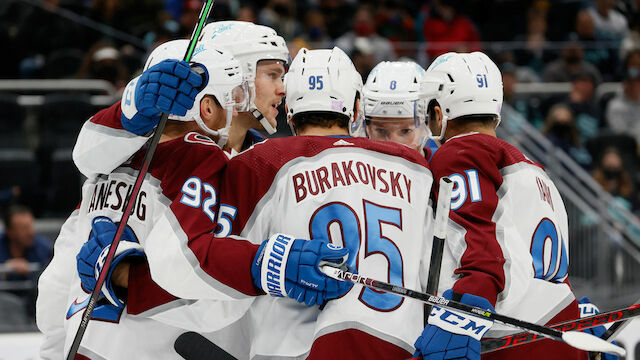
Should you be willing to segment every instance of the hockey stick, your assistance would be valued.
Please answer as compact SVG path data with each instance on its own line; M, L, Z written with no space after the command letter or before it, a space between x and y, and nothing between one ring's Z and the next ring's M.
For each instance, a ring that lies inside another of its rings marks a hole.
M514 318L490 311L433 295L416 291L356 274L327 265L323 265L319 268L328 276L335 279L360 284L375 290L388 292L422 301L433 306L437 306L466 313L473 316L489 319L510 326L541 335L558 341L562 341L576 348L587 351L604 352L611 353L625 357L626 351L622 348L590 334L574 331L565 332Z
M551 325L550 328L562 331L582 330L609 323L616 322L601 338L606 340L615 333L616 329L620 330L621 324L629 323L629 319L640 316L640 304L635 304L625 308L612 311L575 320L568 321L557 324ZM487 353L537 341L542 339L542 337L528 332L522 332L498 338L482 340L482 354ZM610 335L607 334L611 331Z
M93 312L95 306L97 302L100 291L108 273L119 242L124 230L133 206L148 170L168 118L168 114L163 114L159 123L155 131L130 195L126 200L126 205L115 235L101 271L97 280L96 285L92 292L86 308L83 313L81 321L68 354L67 360L74 359ZM207 0L203 5L198 21L191 36L188 48L183 60L187 62L192 58L196 43L207 20L213 4L213 0Z
M451 195L453 184L451 180L447 177L442 177L439 182L439 188L438 197L435 214L434 228L428 278L426 288L427 293L437 294L443 253L451 201ZM431 309L431 305L425 305L424 323L426 326Z
M174 344L174 348L178 354L187 360L237 360L236 358L199 333L193 332L185 332L177 338Z
M627 319L619 322L617 322L610 326L607 330L601 337L603 340L608 341L608 340L616 337L631 321L631 319ZM601 360L602 358L602 353L598 353L592 358L595 360Z

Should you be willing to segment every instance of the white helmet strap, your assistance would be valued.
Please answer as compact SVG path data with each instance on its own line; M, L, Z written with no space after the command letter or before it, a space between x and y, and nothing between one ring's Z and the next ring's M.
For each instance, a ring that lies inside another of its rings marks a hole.
M251 112L254 117L258 120L268 134L273 134L276 132L276 128L272 126L268 119L255 107Z

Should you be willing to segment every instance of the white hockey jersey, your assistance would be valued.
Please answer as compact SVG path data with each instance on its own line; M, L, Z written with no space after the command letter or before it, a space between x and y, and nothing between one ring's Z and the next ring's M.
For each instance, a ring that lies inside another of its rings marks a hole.
M122 311L105 302L100 302L94 312L80 347L79 354L91 359L118 359L129 358L180 359L173 349L174 340L186 329L200 331L212 331L225 326L244 315L256 290L250 280L249 266L238 269L234 264L211 270L205 275L210 285L216 279L215 291L206 287L208 296L222 301L201 302L176 298L151 281L149 267L144 263L131 266L127 307ZM215 221L217 208L216 193L220 176L228 158L209 138L190 132L186 136L159 144L154 159L154 163L136 199L128 224L143 246L155 224L161 219L174 218L174 226L153 240L159 243L165 242L169 248L171 241L180 241L188 249L188 238L197 239L212 246L223 246L251 262L257 249L256 245L237 239L214 239ZM40 294L37 307L38 324L48 338L42 348L43 358L62 359L68 350L89 297L81 287L75 264L75 256L90 234L92 219L96 216L106 216L116 221L120 219L126 197L131 190L143 157L143 152L136 154L128 165L119 167L107 176L100 176L87 180L84 185L82 203L65 224L56 244L54 259L39 281ZM229 261L228 253L214 251L205 258L190 258L190 267L186 271L192 273L202 272L201 263L209 261L221 264ZM172 284L181 284L186 276L183 269L172 268L174 276L165 280ZM64 348L59 344L61 323L66 333ZM237 276L245 271L245 276Z
M515 147L495 137L478 133L469 133L452 138L437 150L429 163L435 177L447 176L454 182L450 219L442 265L439 292L450 289L460 294L469 293L484 297L492 303L498 313L538 324L551 324L580 317L575 297L568 282L569 244L567 214L560 194L541 166L529 160ZM531 359L546 358L553 353L555 358L570 359L583 359L584 354L562 343L545 341L488 354L482 359ZM485 338L499 337L517 331L495 323Z
M293 138L271 139L233 158L226 169L221 194L220 223L233 224L230 232L258 242L279 231L304 239L325 239L348 248L350 252L348 264L362 274L414 289L422 288L421 276L426 277L430 254L432 215L429 200L432 183L432 177L425 160L416 152L399 144L376 142L364 138L299 136ZM423 330L423 304L394 295L354 286L345 296L328 302L324 308L308 307L289 299L264 296L256 298L248 316L242 320L248 323L251 358L361 359L366 358L407 359L413 351L413 343Z

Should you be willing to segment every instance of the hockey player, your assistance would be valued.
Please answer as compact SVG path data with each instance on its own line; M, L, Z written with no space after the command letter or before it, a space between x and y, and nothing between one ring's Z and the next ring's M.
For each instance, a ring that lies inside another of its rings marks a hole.
M262 135L253 129L264 129L270 134L275 133L277 108L284 96L284 89L282 81L286 66L290 59L289 53L284 39L276 34L274 30L268 27L240 21L225 21L208 24L204 29L200 39L220 47L231 53L240 63L250 91L254 95L248 111L240 113L235 119L229 132L221 134L227 138L225 150L233 154L263 139ZM120 120L120 103L116 103L110 108L100 111L84 123L73 151L73 159L80 172L89 178L99 174L107 174L125 161L146 143L151 135L151 131L158 123L159 117L142 118L134 123Z
M210 296L225 300L241 299L260 294L253 286L251 267L259 246L239 239L213 239L216 205L212 198L216 193L220 171L225 167L227 157L205 133L213 134L227 128L234 110L245 111L249 103L249 94L245 90L239 63L227 53L204 42L192 60L204 70L206 87L200 92L195 89L201 76L191 71L186 63L175 60L165 60L151 67L132 84L131 104L123 103L123 112L134 124L140 116L155 116L162 108L180 115L193 116L195 121L172 121L166 127L154 158L155 164L135 201L135 206L113 262L112 273L102 290L106 300L96 308L79 352L89 358L173 358L175 354L172 349L173 341L183 330L153 320L153 313L135 317L136 306L148 309L156 305L170 306L169 301L177 299L165 292L161 294L149 279L147 265L143 262L132 262L121 277L115 271L133 257L143 257L143 246L152 228L160 219L171 218L176 222L174 227L163 232L158 240L168 242L182 236L199 239L215 250L209 253L206 259L193 258L197 262L230 263L207 274L217 289L209 292ZM135 179L135 171L141 165L143 153L137 153L129 164L119 167L107 176L89 179L83 188L83 201L80 206L75 237L77 243L89 238L78 254L78 270L82 286L77 281L71 285L76 289L68 300L65 326L68 334L65 350L70 346L90 291L95 287L96 278L116 228L112 220L120 217L125 198ZM303 272L307 263L288 261L285 255L288 273L299 274L295 279L287 278L283 286L293 295L313 293L319 300L324 295L325 277L314 272ZM217 316L213 321L222 326L242 314L250 302L237 306L221 300L206 309ZM289 255L304 254L307 260L329 255L343 256L347 251L327 248L322 244L313 244L315 253L308 249L309 241L291 239L295 250ZM119 293L115 285L118 280L138 292L126 291ZM132 343L128 346L113 346L113 342ZM205 321L208 313L201 311L200 320ZM155 290L154 297L149 299L147 290ZM132 297L126 309L124 299ZM315 288L308 289L297 280ZM189 244L185 238L183 246L188 249ZM41 288L51 285L41 282ZM113 341L104 342L107 336ZM326 283L336 283L328 278Z
M541 324L549 324L579 318L578 306L567 277L569 260L567 215L559 192L541 166L529 160L516 148L496 137L495 130L501 120L499 116L503 98L501 76L497 66L483 53L475 52L470 54L448 53L440 56L428 67L423 88L428 95L428 124L432 133L443 143L431 160L430 165L436 179L446 175L454 182L450 220L442 267L439 291L447 298L496 311L509 316ZM515 330L488 322L482 323L477 319L461 313L449 312L435 307L429 318L429 323L416 343L417 354L425 358L480 359L480 339L502 336ZM585 353L560 342L545 340L489 354L482 359L586 359ZM474 320L477 328L462 325Z
M356 133L361 122L358 111L362 81L348 57L338 48L333 50L301 51L286 78L286 89L292 94L287 102L289 120L300 136L286 139L272 139L241 154L232 160L220 194L221 203L217 216L220 236L235 234L260 237L278 227L296 237L313 238L312 242L331 241L350 250L349 265L361 271L407 286L420 287L428 250L423 240L430 229L429 191L432 181L425 159L413 150L394 144L349 137L349 133ZM377 293L359 288L319 309L295 304L288 300L269 297L256 298L248 313L239 321L207 337L239 358L286 357L332 358L337 354L344 359L368 358L382 354L388 358L406 359L413 351L412 343L422 328L422 305L393 295ZM194 276L188 274L191 265L190 256L206 258L212 249L200 238L188 243L192 256L185 252L180 241L153 242L176 225L176 220L159 222L147 238L145 248L154 280L170 292L184 297L210 298L220 284L205 277L220 269L221 264L214 262L200 263L202 271ZM283 293L282 285L254 276L255 286L271 293ZM277 261L270 251L261 251L264 255L261 265ZM130 292L144 287L128 284ZM257 262L252 271L256 274L261 268ZM273 241L265 243L261 250L273 245ZM398 327L395 319L401 319L404 327ZM316 299L300 297L311 304Z
M363 88L363 106L367 135L371 139L381 141L390 141L402 144L412 148L425 155L425 145L428 139L426 124L426 104L420 96L420 92L424 69L414 62L381 62L371 71ZM431 151L426 149L429 156Z
M362 273L413 288L421 287L422 260L428 257L425 235L430 235L431 213L428 201L432 178L424 158L411 149L395 144L348 136L358 130L360 119L358 111L362 81L350 60L338 47L331 50L299 50L285 78L287 118L297 134L294 138L271 139L233 158L225 171L219 219L229 233L257 239L279 227L298 237L329 241L349 249L349 265ZM315 307L305 307L269 297L257 298L243 321L252 334L248 340L250 350L240 358L368 359L372 358L407 359L413 351L413 342L422 329L423 304L354 286L345 296L327 303L322 311ZM223 209L233 209L233 214L224 214Z

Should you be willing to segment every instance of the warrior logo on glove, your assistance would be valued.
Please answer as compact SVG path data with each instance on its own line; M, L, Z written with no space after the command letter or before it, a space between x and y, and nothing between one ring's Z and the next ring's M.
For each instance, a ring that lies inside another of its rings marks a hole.
M283 234L275 234L262 243L253 262L251 272L256 286L272 296L281 297L287 296L310 306L315 304L322 305L325 301L342 296L351 288L352 284L336 280L328 277L319 270L319 266L327 263L337 267L344 265L348 256L348 250L325 241L297 239Z

